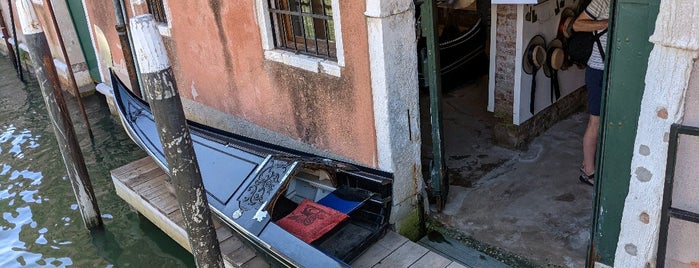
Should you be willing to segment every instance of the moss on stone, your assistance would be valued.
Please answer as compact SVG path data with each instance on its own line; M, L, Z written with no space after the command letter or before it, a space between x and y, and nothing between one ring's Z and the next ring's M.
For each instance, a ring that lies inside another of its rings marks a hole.
M412 241L416 241L420 239L424 235L422 226L421 228L421 223L419 215L419 210L416 208L398 223L399 228L398 229L399 234L411 240Z

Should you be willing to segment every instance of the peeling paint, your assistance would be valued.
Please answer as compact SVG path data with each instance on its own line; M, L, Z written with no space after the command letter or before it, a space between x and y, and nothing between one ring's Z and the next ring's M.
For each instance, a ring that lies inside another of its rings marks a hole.
M192 97L195 101L199 95L197 91L195 86L195 82L193 80L191 83L190 89L191 87L191 91Z
M16 3L17 15L24 35L43 33L43 29L39 20L32 4L29 0L17 0Z
M169 68L170 64L162 38L158 30L154 19L151 14L146 14L137 16L130 19L130 25L132 36L134 49L138 63L139 68L142 73L154 73Z

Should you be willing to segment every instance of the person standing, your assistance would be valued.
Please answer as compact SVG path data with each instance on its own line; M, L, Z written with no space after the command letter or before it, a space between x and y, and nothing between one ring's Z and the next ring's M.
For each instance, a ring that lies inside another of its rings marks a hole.
M583 139L583 162L580 169L581 173L579 180L590 185L594 185L595 158L599 133L601 97L603 88L604 58L603 59L604 51L600 51L598 47L606 48L607 40L607 35L606 31L599 39L601 46L594 42L592 53L588 61L585 76L585 82L588 93L588 107L589 117L588 124ZM608 26L609 12L609 0L592 0L585 9L576 19L573 24L573 30L580 32L591 32L595 33L606 30Z

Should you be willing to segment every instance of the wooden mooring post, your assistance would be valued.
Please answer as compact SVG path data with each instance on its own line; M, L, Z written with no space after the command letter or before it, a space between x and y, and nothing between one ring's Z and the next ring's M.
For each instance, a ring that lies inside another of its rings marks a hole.
M55 28L55 32L59 42L64 61L67 67L67 71L70 83L78 102L91 141L94 143L94 137L87 114L82 99L79 88L76 82L70 59L67 53L61 32L55 14L51 0L46 0L46 2L52 22ZM57 85L61 82L57 81L56 83Z
M43 29L32 4L31 0L17 0L16 5L18 12L18 16L26 42L29 48L29 53L53 127L59 146L85 226L89 229L101 228L103 224L102 220L84 160L62 92L62 88L53 81L58 81L57 74L46 38Z
M12 44L10 44L9 39L9 35L2 12L0 12L0 32L3 36L4 41L8 51L8 55L13 65L17 72L19 72L18 67L19 69L19 67Z
M8 0L8 10L10 17L10 23L12 28L14 45L15 47L15 56L17 63L17 70L18 76L22 82L25 82L23 75L22 62L20 52L19 41L17 37L17 31L15 26L15 22L12 5L12 0Z
M113 5L115 9L115 14L117 23L115 27L118 34L126 67L130 82L131 87L131 91L138 97L142 98L140 86L136 68L134 61L133 53L131 47L131 42L129 41L128 30L128 26L126 23L124 14L122 6L124 0L113 0Z
M216 233L193 146L173 72L168 59L165 48L154 19L151 13L130 18L130 24L133 42L147 100L150 104L163 148L169 171L175 190L180 209L183 214L185 225L193 255L198 267L223 267L223 263Z

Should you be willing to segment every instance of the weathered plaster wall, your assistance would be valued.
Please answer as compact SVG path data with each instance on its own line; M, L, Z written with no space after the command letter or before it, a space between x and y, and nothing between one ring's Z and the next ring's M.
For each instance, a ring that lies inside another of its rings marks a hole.
M309 72L280 63L265 60L255 13L255 1L237 2L211 0L204 2L180 1L168 1L172 37L165 40L182 97L238 117L260 126L334 153L345 156L352 161L368 166L377 167L376 148L369 69L366 22L363 14L365 5L341 0L343 34L352 45L344 45L345 66L341 71L341 77ZM123 58L114 26L116 22L111 1L86 3L101 64L107 66L116 66L121 78L128 81L123 62ZM143 12L143 0L125 4L131 15ZM197 110L190 110L194 117L206 117Z
M656 23L655 32L649 40L655 45L651 53L645 80L646 86L643 97L631 168L629 191L626 199L622 218L620 235L615 258L615 267L654 267L656 258L663 189L667 162L669 131L672 123L682 123L686 111L688 121L693 120L696 124L696 101L687 101L686 96L693 96L699 82L697 78L698 66L696 60L699 55L699 7L694 0L679 0L675 1L661 1L659 14ZM681 146L689 146L695 150L679 152L690 161L697 159L696 150L696 141L685 140ZM669 255L677 261L697 264L696 250L693 253L681 256ZM696 240L676 239L673 248L686 247L696 249ZM695 176L689 180L680 178L679 184L675 184L675 189L685 187L689 190L696 185ZM682 190L675 193L685 195L676 202L687 204L696 201L696 195L687 196ZM678 164L680 176L684 176L693 170L685 164ZM676 221L672 226L684 229L689 236L693 231L696 235L696 227L678 227ZM676 233L670 236L677 238L684 235Z
M192 90L183 92L184 96L255 123L263 127L298 139L302 141L347 157L368 166L375 166L376 148L373 125L372 100L369 82L366 23L363 17L362 5L341 1L343 36L350 37L351 45L345 45L345 67L340 78L314 73L264 59L252 1L243 6L222 1L209 1L208 6L201 9L198 17L187 13L197 9L197 5L183 2L171 3L170 8L174 18L189 18L185 20L173 20L173 36L178 57L177 61L183 64L177 66L179 82Z
M61 33L66 47L66 51L71 62L78 86L88 85L91 82L80 46L78 42L76 33L69 15L65 1L52 1L56 20L61 29ZM32 1L35 10L38 15L49 45L62 84L66 87L70 85L67 68L55 28L48 7L48 3L44 1ZM10 17L7 1L1 1L0 7L9 34L8 38L12 38L12 30ZM25 42L22 34L17 15L16 5L16 1L12 1L12 5L17 31L17 36L21 43ZM4 42L0 45L4 47Z
M100 73L102 77L102 81L110 82L108 68L112 67L119 73L124 73L119 77L128 84L129 80L126 72L123 55L121 51L121 47L115 27L116 23L115 13L112 1L83 1L84 7L88 16L88 22L92 37L93 44L99 65Z
M408 215L418 215L417 210L418 202L417 194L424 190L424 183L421 176L420 148L421 142L419 120L417 66L416 41L414 27L414 8L412 0L387 0L383 1L367 1L366 16L369 37L369 58L371 62L371 82L377 146L377 160L379 169L394 172L393 205L390 221L396 223L396 230L405 235L417 233L420 217L408 217Z

